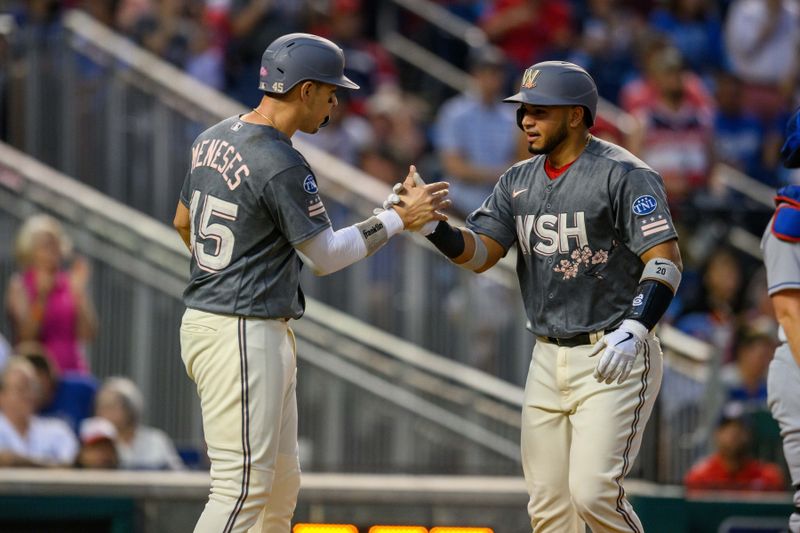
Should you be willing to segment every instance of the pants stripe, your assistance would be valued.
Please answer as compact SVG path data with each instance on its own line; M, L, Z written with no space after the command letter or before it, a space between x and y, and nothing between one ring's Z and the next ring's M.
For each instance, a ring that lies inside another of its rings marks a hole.
M239 342L242 408L242 433L243 467L242 487L240 495L228 519L223 533L230 533L248 495L249 489L251 458L251 454L249 434L249 396L248 373L247 354L246 331L246 321L242 318L238 318L238 334Z
M627 440L625 449L623 455L623 468L621 473L615 480L619 488L616 509L623 517L625 521L635 533L640 533L639 528L629 515L623 504L625 493L621 481L627 472L629 465L629 456L633 442L637 432L637 428L640 418L640 414L645 402L645 395L648 384L648 376L650 368L650 350L649 343L645 341L643 354L645 367L640 380L642 386L639 393L639 399L634 412L634 417L631 427L631 432Z

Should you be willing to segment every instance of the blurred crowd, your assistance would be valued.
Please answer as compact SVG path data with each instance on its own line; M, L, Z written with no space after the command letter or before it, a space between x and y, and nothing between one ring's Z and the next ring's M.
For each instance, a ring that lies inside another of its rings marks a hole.
M91 274L87 260L73 254L71 242L58 221L48 215L35 215L26 220L18 232L16 243L17 272L11 277L5 292L5 308L11 325L10 342L0 342L0 466L148 469L184 469L184 463L170 439L164 432L143 424L144 399L136 384L126 377L114 376L100 381L92 375L84 350L97 332L97 317L87 288Z
M275 37L291 31L308 31L331 38L346 52L346 75L361 85L361 91L338 92L340 104L327 127L305 139L387 183L395 183L414 162L427 180L450 180L455 212L463 216L478 207L505 168L528 155L516 126L515 109L500 100L515 90L523 69L539 60L564 59L583 65L595 78L601 96L625 114L602 114L592 132L627 147L662 174L681 236L686 268L683 284L664 321L712 345L720 355L722 394L716 401L721 413L733 403L757 418L766 408L766 372L777 334L762 265L754 253L720 244L732 222L760 236L771 210L723 187L715 168L721 162L772 188L800 180L778 163L785 122L797 104L800 69L800 6L798 0L442 0L432 2L484 31L488 44L473 49L433 31L420 18L398 11L395 30L422 43L432 52L468 73L469 82L460 92L432 83L425 75L392 56L377 40L377 25L386 2L351 0L31 0L5 3L21 27L34 27L44 36L59 31L59 18L66 9L81 9L199 80L252 107L258 103L257 79L262 51ZM14 341L37 341L49 364L13 357L3 381L3 398L13 389L8 380L24 382L38 370L39 375L86 376L87 368L76 342L93 336L95 319L84 291L88 274L85 264L75 260L69 270L42 275L23 268L8 287L7 308L14 324ZM121 451L130 434L114 416L106 414L113 427L90 417L90 434L108 433ZM75 328L60 334L66 341L33 334L33 317L57 330L55 316L67 316ZM715 439L723 443L746 441L729 429L746 418L721 414ZM59 253L57 241L36 252L44 264ZM742 423L743 428L767 439L775 428ZM481 336L497 335L505 320L501 315ZM479 366L491 367L490 354L476 357ZM50 294L48 313L42 311L41 294ZM142 400L127 403L132 420ZM101 416L101 403L95 399L95 408L84 413ZM122 451L115 460L124 465L130 456ZM455 290L451 307L457 311L460 294ZM164 454L160 464L178 465ZM700 393L686 402L702 402Z

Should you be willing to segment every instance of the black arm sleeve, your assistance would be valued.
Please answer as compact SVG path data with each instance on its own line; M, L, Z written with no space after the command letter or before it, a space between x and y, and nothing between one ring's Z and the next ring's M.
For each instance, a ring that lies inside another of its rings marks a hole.
M446 221L440 221L436 228L427 238L434 246L450 259L454 259L462 254L465 248L465 242L460 229L452 227Z
M671 289L667 285L651 279L648 279L641 282L638 286L632 303L632 307L626 318L637 320L646 326L648 330L652 330L666 311L670 304L674 296Z

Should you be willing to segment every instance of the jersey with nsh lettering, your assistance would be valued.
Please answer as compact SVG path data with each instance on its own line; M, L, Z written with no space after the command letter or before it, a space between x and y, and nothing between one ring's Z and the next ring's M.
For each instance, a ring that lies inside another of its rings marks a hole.
M192 252L190 281L184 293L184 302L187 307L214 313L263 318L299 318L304 312L304 297L298 281L302 263L293 246L310 238L329 227L330 222L320 197L314 175L304 157L293 147L288 137L272 127L247 123L235 116L221 122L202 133L192 145L192 163L181 192L180 201L190 209Z
M621 147L593 137L576 161L557 179L550 179L544 169L546 155L538 155L514 165L501 176L492 193L480 208L468 217L468 227L495 240L507 250L516 243L518 248L517 271L531 331L537 335L566 338L582 333L607 329L618 324L629 311L644 266L639 256L651 247L677 237L671 218L661 177L643 162Z

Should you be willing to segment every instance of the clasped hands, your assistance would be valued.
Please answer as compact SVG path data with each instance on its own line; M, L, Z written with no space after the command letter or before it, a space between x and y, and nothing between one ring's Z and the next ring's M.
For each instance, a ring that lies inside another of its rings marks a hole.
M447 216L441 211L451 206L451 200L447 199L449 183L443 182L426 184L417 172L415 166L411 164L408 174L403 182L395 184L391 193L383 203L383 210L394 209L403 221L405 229L414 232L419 232L426 235L434 230L439 221L447 221ZM382 209L375 209L376 213Z

